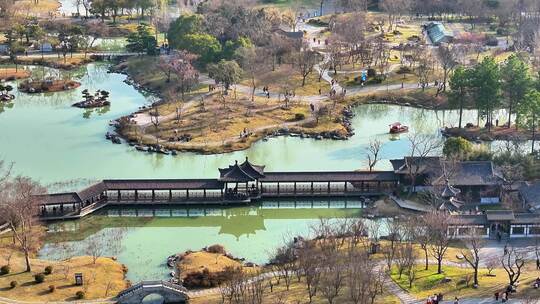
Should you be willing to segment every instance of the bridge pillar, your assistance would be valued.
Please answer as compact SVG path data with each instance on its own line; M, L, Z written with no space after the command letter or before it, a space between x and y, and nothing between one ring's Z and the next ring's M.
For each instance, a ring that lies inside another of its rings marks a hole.
M169 201L172 201L172 189L170 189L169 192Z

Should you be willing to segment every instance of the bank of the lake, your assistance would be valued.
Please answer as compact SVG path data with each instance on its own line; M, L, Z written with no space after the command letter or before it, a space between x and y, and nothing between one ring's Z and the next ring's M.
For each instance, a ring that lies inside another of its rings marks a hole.
M70 182L71 188L79 187L73 181L92 181L107 178L186 178L215 177L217 168L226 166L247 156L255 163L266 165L268 170L278 171L311 170L351 170L365 166L365 149L371 139L379 139L383 142L380 169L389 168L388 159L399 158L408 154L409 144L406 133L396 137L388 135L388 125L397 121L410 126L411 132L419 132L439 136L440 127L457 125L458 116L456 111L431 110L392 105L361 105L354 108L355 116L351 121L356 134L346 141L303 139L295 137L278 137L256 143L246 150L226 154L210 155L201 155L193 153L181 153L176 156L142 153L127 145L115 145L105 139L105 133L111 130L109 122L121 116L126 115L155 100L152 96L146 96L124 82L126 75L107 73L108 64L94 63L72 71L61 71L40 67L33 68L60 75L68 73L71 78L81 83L80 87L72 91L31 95L19 92L15 88L16 101L11 106L0 109L0 128L10 132L1 132L2 158L15 163L15 172L33 177L45 184ZM101 89L110 92L111 107L84 111L70 106L79 99L84 88L92 92ZM476 122L476 111L467 110L465 114L464 122ZM17 82L9 82L16 88Z
M40 258L57 259L64 257L68 247L71 255L84 255L90 243L97 239L104 249L102 254L106 256L115 255L120 263L125 264L128 269L127 278L133 281L169 278L166 260L169 255L188 250L197 250L213 244L222 244L233 256L242 257L249 261L262 264L268 261L269 254L287 238L299 235L309 236L311 226L317 223L321 217L332 219L362 216L361 203L357 200L325 199L327 200L275 201L268 200L256 205L241 207L208 206L170 207L141 206L135 207L109 207L81 220L69 221L48 224L46 243L40 251ZM117 246L108 246L112 242L118 242ZM59 246L65 249L61 251L56 250Z

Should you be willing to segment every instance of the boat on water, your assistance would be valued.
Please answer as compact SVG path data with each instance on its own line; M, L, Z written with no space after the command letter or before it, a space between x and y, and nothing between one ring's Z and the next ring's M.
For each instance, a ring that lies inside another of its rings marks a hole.
M397 134L401 133L408 132L409 128L408 126L403 125L399 122L396 122L388 126L390 127L389 132L391 134Z

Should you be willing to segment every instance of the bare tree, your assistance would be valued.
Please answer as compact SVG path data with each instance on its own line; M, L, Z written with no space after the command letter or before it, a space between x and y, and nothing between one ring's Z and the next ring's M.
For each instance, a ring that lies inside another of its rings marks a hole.
M379 159L379 154L382 147L382 142L377 139L373 139L375 140L370 140L368 147L366 148L367 152L366 151L368 162L369 171L373 171L373 170Z
M488 271L487 275L490 276L492 275L492 271L498 266L500 262L499 262L498 258L492 257L486 260L484 264L485 264L485 266Z
M321 257L320 250L315 246L314 242L307 241L297 250L298 260L298 266L302 271L305 277L305 282L309 299L309 303L312 303L313 298L316 296L318 289L321 276L321 271L319 270L322 263L322 259Z
M480 263L480 251L484 245L485 241L479 233L476 228L469 228L467 236L464 240L467 247L467 249L460 250L466 262L470 265L474 272L473 277L473 285L478 286L479 284L478 275Z
M407 174L409 178L410 185L409 186L409 195L411 195L415 190L417 180L418 176L424 171L427 164L426 161L428 156L437 151L441 146L441 142L437 139L429 135L417 133L411 133L408 137L410 144L410 150L409 157L404 158L407 168Z
M324 253L324 264L321 270L322 271L321 278L321 283L319 288L323 296L325 297L329 304L333 304L344 284L345 276L345 272L341 269L343 265L340 262L340 256L336 254L330 254Z
M30 254L36 247L41 236L41 231L38 227L39 206L43 203L46 190L36 182L29 178L19 176L8 180L6 175L0 189L0 222L7 223L19 247L24 254L27 272L31 272Z
M96 264L97 260L103 255L105 247L102 245L104 245L101 238L102 237L97 234L91 236L86 240L85 249L84 247L85 254L92 257L92 260L93 264Z
M382 290L378 287L382 287L380 273L382 272L381 268L374 261L370 259L367 252L355 251L348 256L347 261L347 274L346 284L348 291L347 297L352 303L356 304L373 303L376 297L381 294Z
M423 92L425 89L429 84L430 77L433 75L434 67L434 61L432 56L428 48L424 48L424 55L419 59L418 64L415 70L415 72Z
M424 217L413 217L409 222L413 228L414 234L413 239L418 243L424 254L425 266L425 270L428 270L429 266L429 257L428 246L430 242L430 237L427 225Z
M156 136L156 144L159 144L159 136L158 131L159 133L159 128L160 124L158 107L156 106L154 110L154 112L150 111L149 114L151 120L152 126L153 124L156 132L155 138Z
M453 238L453 235L449 234L450 221L451 217L448 213L437 211L433 211L424 215L424 219L427 227L430 238L430 242L428 248L430 253L437 261L437 273L440 274L442 273L442 264L447 250Z
M277 248L272 259L271 260L271 264L278 274L278 276L284 280L287 289L288 291L295 271L296 265L294 250L292 244L287 244L283 246L278 248Z
M521 271L525 264L525 257L524 253L517 250L512 246L507 247L501 258L501 263L503 268L506 272L508 276L508 281L510 286L515 286L515 284L519 279L521 275Z
M93 48L95 42L100 38L109 35L109 27L105 26L98 21L90 21L85 24L84 29L84 35L82 35L78 42L80 46L84 51L84 56L86 59L89 50ZM78 1L84 1L82 0L75 0Z
M443 78L441 84L440 89L438 88L437 94L441 92L446 92L447 83L449 75L458 64L458 60L457 58L459 55L457 46L448 45L438 47L438 52L440 64L441 68L443 72Z
M379 3L379 7L387 13L389 27L388 30L389 32L393 30L397 20L400 16L408 11L410 4L409 0L381 0Z
M388 234L388 242L383 251L387 266L387 268L391 270L396 256L396 252L398 247L402 240L402 228L403 230L402 222L398 219L392 219L394 220L389 220L385 223L385 227Z
M294 60L295 66L297 70L300 74L302 78L302 87L305 86L305 82L307 77L313 70L319 59L318 55L315 51L309 50L308 46L304 44L304 46L301 50L294 54Z
M403 273L409 275L411 272L411 268L414 268L417 256L412 243L410 242L406 242L398 245L396 252L395 260L398 272L399 278L400 280Z
M254 102L255 91L258 84L258 80L261 75L270 70L270 68L267 62L266 58L263 53L264 49L260 48L252 47L243 47L237 50L237 56L239 59L240 65L249 78L250 80L252 92L251 93L251 101Z

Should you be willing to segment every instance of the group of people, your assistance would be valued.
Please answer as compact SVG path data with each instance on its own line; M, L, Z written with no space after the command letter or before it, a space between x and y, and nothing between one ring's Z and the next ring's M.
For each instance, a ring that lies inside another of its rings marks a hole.
M265 94L268 99L270 98L270 94L269 90L267 86L263 87L263 93L265 93Z
M495 301L498 301L499 299L500 298L503 303L507 302L508 300L509 291L505 291L501 293L497 292L495 292L494 298L495 296Z
M442 293L441 293L430 296L427 299L426 304L437 304L442 303L443 299L443 297Z
M249 132L245 127L242 132L241 130L239 137L242 138L246 138L250 136L251 134L250 130Z
M540 287L540 277L537 277L537 278L534 283L533 286L534 289L539 289Z

